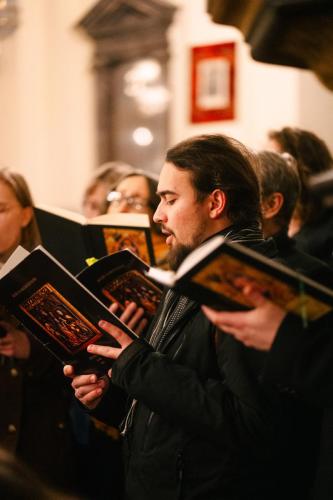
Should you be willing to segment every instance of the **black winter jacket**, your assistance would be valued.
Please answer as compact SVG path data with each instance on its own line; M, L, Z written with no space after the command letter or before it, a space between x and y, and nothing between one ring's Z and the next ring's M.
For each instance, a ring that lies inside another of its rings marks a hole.
M127 348L113 365L112 383L122 389L134 399L134 406L127 419L124 440L126 484L127 498L133 500L235 500L306 499L313 469L314 446L317 439L316 416L292 395L283 393L260 382L267 355L247 348L230 337L216 331L196 303L190 303L157 352L145 341L136 341ZM260 248L267 251L267 244L261 243Z

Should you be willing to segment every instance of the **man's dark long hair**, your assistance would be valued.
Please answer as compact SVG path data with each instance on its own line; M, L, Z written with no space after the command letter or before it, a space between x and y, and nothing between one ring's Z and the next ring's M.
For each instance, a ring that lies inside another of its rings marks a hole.
M201 200L215 189L220 189L225 192L227 200L226 209L226 214L233 224L242 225L257 223L261 222L260 207L260 194L258 180L253 165L256 160L254 155L242 144L233 138L217 135L201 135L186 140L169 149L166 155L166 161L174 164L177 168L189 171L191 173L193 185L197 192L198 200Z

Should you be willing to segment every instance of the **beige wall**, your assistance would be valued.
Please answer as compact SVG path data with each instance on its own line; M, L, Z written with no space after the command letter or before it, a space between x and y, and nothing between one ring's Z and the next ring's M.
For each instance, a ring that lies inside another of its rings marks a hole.
M20 0L20 24L15 33L0 43L0 163L15 167L26 175L37 202L49 203L79 210L82 193L91 172L96 165L96 145L94 79L91 67L93 44L85 35L73 27L94 4L97 0ZM321 135L333 150L333 129L328 124L333 111L333 93L328 92L309 72L257 63L249 57L249 49L242 41L242 36L236 29L212 23L205 12L205 0L173 0L179 8L169 32L170 48L170 85L172 93L170 120L171 142L176 142L190 135L206 132L220 132L232 135L253 147L263 147L267 129L289 125L308 128ZM190 46L214 43L221 41L236 41L238 45L237 56L237 120L194 125L189 122L190 77Z
M174 98L171 119L172 140L177 141L189 135L200 133L220 132L229 134L256 148L264 147L267 130L287 125L307 128L323 136L333 151L333 129L328 124L333 108L333 94L326 90L320 82L308 71L255 62L250 56L249 46L243 42L243 36L237 29L212 23L207 13L205 0L173 0L180 8L170 32L170 40L172 57L170 62L171 74L171 82ZM189 121L189 100L190 86L189 75L191 46L217 43L224 41L234 41L238 43L236 88L237 96L237 107L236 120L193 125Z
M20 5L19 27L16 32L1 43L0 64L0 163L14 167L23 173L29 181L36 201L75 208L79 206L83 188L95 162L94 88L93 77L90 66L93 48L92 43L80 32L73 27L84 13L94 4L96 0L59 0L55 2L47 0L21 0Z

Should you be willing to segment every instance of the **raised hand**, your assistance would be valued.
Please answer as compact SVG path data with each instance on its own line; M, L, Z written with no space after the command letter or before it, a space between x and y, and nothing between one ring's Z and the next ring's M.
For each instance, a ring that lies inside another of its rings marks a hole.
M244 295L252 302L255 308L249 311L233 312L216 311L206 306L202 306L203 311L211 322L224 332L231 334L245 345L249 347L253 347L259 350L268 350L271 348L279 327L286 314L286 312L271 302L250 285L246 285L243 290Z

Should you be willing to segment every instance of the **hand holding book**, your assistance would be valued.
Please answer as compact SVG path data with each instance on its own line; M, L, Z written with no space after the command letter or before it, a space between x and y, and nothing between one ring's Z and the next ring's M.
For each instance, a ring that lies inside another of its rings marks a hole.
M148 269L147 276L156 281L177 290L202 304L208 305L214 309L229 310L248 310L254 307L242 291L242 282L247 281L279 307L302 317L304 323L315 320L333 309L333 291L319 283L275 260L270 259L251 249L239 243L230 243L223 237L218 235L204 243L189 254L184 260L176 273L155 268Z
M77 375L73 366L67 364L64 368L64 375L72 379L72 386L75 392L76 398L85 406L91 410L97 407L109 385L109 380L104 376L99 378L97 374L81 375ZM117 359L120 355L134 340L122 330L105 321L101 320L98 325L105 330L110 336L114 338L120 347L113 347L91 344L86 348L91 354L113 360ZM108 371L109 378L111 375L112 367Z
M230 334L243 343L248 347L252 347L261 350L267 351L271 348L277 333L278 329L286 315L286 311L268 300L253 284L244 282L242 292L255 308L249 311L232 312L224 311L217 311L206 306L202 306L203 311L211 322L224 332Z
M106 358L87 353L87 346L92 343L114 347L118 345L114 338L106 333L99 325L99 320L106 320L124 330L130 337L137 338L136 334L98 299L92 292L85 287L42 247L38 247L30 253L19 247L8 260L1 270L0 275L0 293L4 304L34 337L60 361L65 365L70 364L74 366L77 373L90 372L106 373L110 365Z

